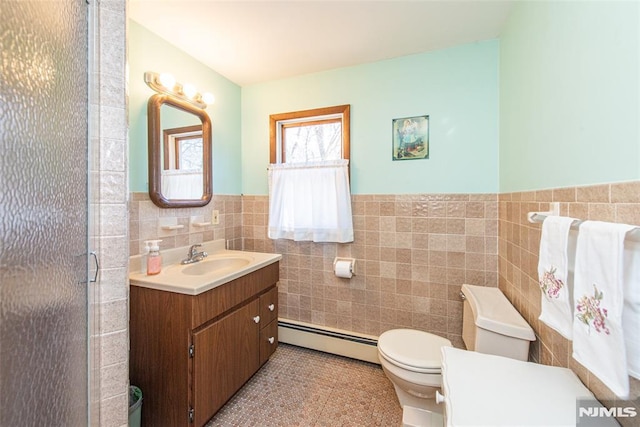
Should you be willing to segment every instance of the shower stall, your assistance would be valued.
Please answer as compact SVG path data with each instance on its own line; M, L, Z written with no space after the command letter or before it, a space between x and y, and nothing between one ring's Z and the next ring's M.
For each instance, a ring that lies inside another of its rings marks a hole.
M90 110L89 106L92 44L90 7L85 1L60 0L56 1L0 1L0 59L0 232L0 426L76 426L91 425L90 403L98 387L91 387L91 328L95 326L92 317L92 281L97 274L97 258L92 257L89 242L89 172Z

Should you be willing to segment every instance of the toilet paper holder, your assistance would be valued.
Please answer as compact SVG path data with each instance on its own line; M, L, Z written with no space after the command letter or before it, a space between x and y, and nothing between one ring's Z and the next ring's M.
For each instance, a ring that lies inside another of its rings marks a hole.
M336 257L334 260L333 264L334 270L335 271L336 264L339 262L347 262L349 263L350 271L352 275L356 275L356 270L355 266L356 262L355 258Z

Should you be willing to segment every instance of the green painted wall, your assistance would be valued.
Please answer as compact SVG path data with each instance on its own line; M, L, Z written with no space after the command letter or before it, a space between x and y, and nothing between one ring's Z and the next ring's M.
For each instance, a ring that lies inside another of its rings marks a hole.
M248 86L242 88L242 193L247 194L268 194L267 169L269 158L269 114L346 104L351 104L351 170L352 194L470 193L496 193L498 189L498 80L499 44L496 39L427 53ZM420 115L430 115L430 158L425 160L392 161L391 153L392 119Z
M351 104L351 174L353 194L484 193L520 191L640 179L640 5L636 2L516 2L499 41L492 40L416 55L248 86L241 88L132 21L129 28L130 190L147 192L146 101L153 92L143 83L142 74L147 70L172 72L180 81L188 81L216 95L216 103L206 109L213 121L214 153L214 192L220 194L268 194L267 173L269 139L268 118L270 114L344 104ZM430 115L430 160L391 161L391 119L424 114Z
M639 84L640 32L638 2L594 1L566 2L516 2L500 40L500 192L530 190L633 180L640 179Z
M144 71L171 72L180 83L191 83L202 92L211 92L216 96L216 102L205 109L212 120L213 138L213 194L241 194L241 157L240 94L240 87L172 45L167 41L156 36L134 21L129 20L128 40L129 74L129 130L130 148L129 157L130 191L139 192L148 192L147 139L147 101L155 92L144 83Z

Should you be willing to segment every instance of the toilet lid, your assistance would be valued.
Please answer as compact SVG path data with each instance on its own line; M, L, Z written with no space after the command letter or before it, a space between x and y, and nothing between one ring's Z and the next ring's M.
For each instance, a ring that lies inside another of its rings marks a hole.
M441 366L441 348L445 346L450 347L451 343L448 339L422 331L407 329L395 329L387 331L380 335L378 342L378 349L388 360L414 369L440 370Z

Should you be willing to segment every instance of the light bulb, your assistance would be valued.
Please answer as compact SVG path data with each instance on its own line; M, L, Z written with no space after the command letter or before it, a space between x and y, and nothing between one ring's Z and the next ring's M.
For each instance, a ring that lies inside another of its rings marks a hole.
M213 104L215 102L215 98L214 95L208 92L207 92L203 94L202 97L203 102L209 105Z
M185 84L182 90L185 96L189 97L187 98L192 98L196 95L197 91L195 87L193 85L189 84Z
M173 90L175 86L176 82L175 78L169 73L162 73L161 75L160 73L158 80L160 84L169 90Z

